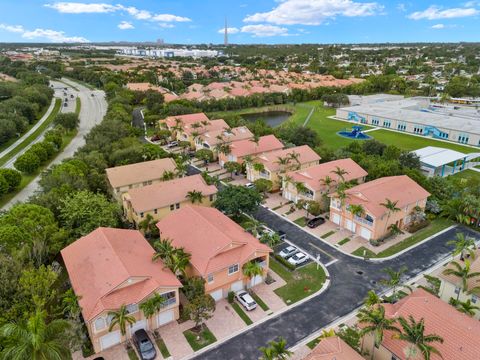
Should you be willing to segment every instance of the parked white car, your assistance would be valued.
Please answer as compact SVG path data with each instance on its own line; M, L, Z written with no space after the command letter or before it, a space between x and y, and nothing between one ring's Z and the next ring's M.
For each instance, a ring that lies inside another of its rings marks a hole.
M306 262L307 260L308 262L308 256L305 254L301 252L298 252L291 257L288 260L289 263L297 266Z
M280 256L285 259L289 258L290 257L299 251L298 250L295 246L289 246L280 251L279 256Z
M255 188L255 184L250 182L248 184L247 182L244 186L249 189L251 189Z
M257 306L257 304L255 301L248 292L247 292L243 290L236 292L235 297L240 304L248 311L254 310Z

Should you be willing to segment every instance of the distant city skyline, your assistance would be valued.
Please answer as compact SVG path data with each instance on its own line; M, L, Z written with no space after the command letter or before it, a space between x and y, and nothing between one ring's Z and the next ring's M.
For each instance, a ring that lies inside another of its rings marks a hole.
M155 1L125 0L71 1L28 0L12 1L0 2L0 42L70 42L153 41L158 38L164 39L166 43L193 44L197 43L234 44L332 43L437 42L480 42L480 1L419 0L415 1L365 0L269 0L259 1L247 0L237 1L211 0L202 2L197 0L175 0ZM228 21L228 29L225 35L225 25Z

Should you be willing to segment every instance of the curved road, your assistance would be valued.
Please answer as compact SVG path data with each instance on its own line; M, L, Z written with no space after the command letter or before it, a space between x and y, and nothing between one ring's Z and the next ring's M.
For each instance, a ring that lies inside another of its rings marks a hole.
M425 271L451 255L451 248L445 244L454 237L456 232L460 231L480 241L480 234L463 227L452 229L409 251L392 260L381 262L371 262L353 258L340 252L324 243L318 239L264 208L260 208L255 217L277 231L281 230L285 232L289 240L314 255L320 254L322 263L327 263L333 258L339 260L328 266L331 283L328 289L314 298L283 313L195 357L195 359L258 359L261 354L257 349L280 336L285 338L289 346L293 346L315 332L325 327L329 324L353 311L362 304L368 290L373 289L379 292L387 289L379 284L379 280L386 277L383 270L388 267L399 269L405 265L408 269L405 278L411 278Z
M66 148L51 162L50 166L58 163L69 157L73 156L77 149L85 144L84 136L96 125L100 123L105 115L107 110L107 103L105 99L105 92L98 90L91 90L80 84L63 78L62 81L80 90L78 91L72 89L68 90L79 97L81 101L80 122L77 135L72 140ZM38 184L39 176L32 181L5 205L2 209L6 210L18 202L24 202L38 190L39 186ZM34 141L36 142L43 139L43 134ZM64 84L58 83L62 88L66 87ZM69 102L75 102L69 99ZM8 162L13 164L13 162Z

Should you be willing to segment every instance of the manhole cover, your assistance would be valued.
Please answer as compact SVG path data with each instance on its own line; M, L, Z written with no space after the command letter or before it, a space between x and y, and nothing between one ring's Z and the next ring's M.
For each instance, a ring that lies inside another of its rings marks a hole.
M363 271L359 271L361 270L355 272L359 275L363 275Z

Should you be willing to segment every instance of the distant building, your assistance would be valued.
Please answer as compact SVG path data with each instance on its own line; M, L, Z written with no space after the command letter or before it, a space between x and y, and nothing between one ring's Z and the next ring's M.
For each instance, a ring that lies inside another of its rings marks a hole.
M429 177L435 176L439 176L443 177L451 175L467 169L477 163L469 162L476 158L480 158L480 152L466 154L449 149L437 147L429 146L424 148L413 151L414 154L418 156L421 164L421 169L424 174Z
M222 55L223 53L217 50L195 49L140 49L133 47L128 47L117 51L117 54L122 55L138 57L164 58L179 57L191 57L195 58L208 57L216 57Z

